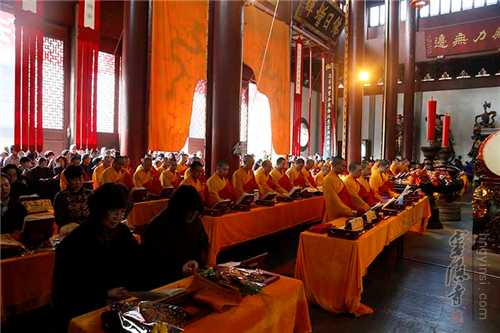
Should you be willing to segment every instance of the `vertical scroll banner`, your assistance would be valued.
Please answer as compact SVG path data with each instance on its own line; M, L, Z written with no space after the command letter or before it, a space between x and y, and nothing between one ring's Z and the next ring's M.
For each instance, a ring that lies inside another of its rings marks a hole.
M299 35L299 37L296 42L295 63L295 78L294 101L292 133L292 154L296 156L300 155L301 150L300 135L301 128L302 106L302 95L303 90L302 85L302 78L303 56L303 43Z
M311 132L312 112L312 65L313 61L312 48L310 48L309 51L309 81L308 112L309 116L308 129L309 138L308 143L308 155L312 154L311 153L310 151L311 149Z
M334 100L333 96L334 92L333 90L334 74L334 67L333 63L327 63L325 69L325 95L325 127L324 131L325 135L324 154L326 156L332 156L332 141L334 137Z
M321 118L322 122L321 129L322 127L321 144L321 149L324 156L325 139L326 132L325 129L326 128L325 121L325 99L326 101L325 94L325 58L321 56Z
M100 0L79 0L78 25L78 32L76 90L76 119L75 142L78 149L97 149L97 88L98 58L100 38L100 22L99 18L100 14Z
M345 24L345 14L340 7L331 0L300 0L299 4L294 14L293 21L304 28L331 45L336 46L338 41L338 39L344 28Z
M16 150L43 151L42 85L43 65L43 21L44 11L43 0L18 0L14 2L15 16L15 101L14 124L14 143Z
M428 58L448 55L469 53L500 49L500 20L497 16L496 18L457 25L440 27L435 29L430 29L425 31L426 49L426 55Z

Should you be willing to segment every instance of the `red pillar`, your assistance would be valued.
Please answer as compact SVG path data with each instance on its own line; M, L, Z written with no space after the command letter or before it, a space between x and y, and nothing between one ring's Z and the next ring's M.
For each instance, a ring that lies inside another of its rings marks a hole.
M213 82L211 96L211 147L207 147L207 153L211 153L211 171L215 172L218 161L225 160L229 162L231 174L239 167L239 157L232 154L232 147L240 141L240 108L241 98L240 94L242 81L242 37L243 1L237 1L214 1L213 7L213 27L210 35L212 39L211 47L213 60L209 65L209 73L208 80Z
M149 1L129 0L124 2L124 21L122 63L123 101L123 108L120 119L120 151L122 155L129 155L133 167L140 163L140 159L147 151L148 146L147 101L147 83L150 77L147 75L148 59L148 27L149 23L148 12Z
M358 73L363 69L364 53L364 43L365 29L364 25L365 9L365 1L351 1L349 20L349 49L350 59L348 59L348 73L349 77L346 89L348 89L348 96L347 100L348 106L347 133L347 148L346 155L348 163L357 162L361 162L361 145L362 113L363 83L358 80Z
M403 134L403 157L411 160L413 156L412 151L414 124L414 111L415 89L415 55L416 27L417 23L416 18L416 9L410 5L410 1L408 1L406 10L407 11L405 47L406 51L404 83L404 108L403 119L404 123Z
M384 135L383 150L385 159L393 160L396 156L396 133L398 90L399 54L399 26L400 22L399 17L400 0L386 0L386 11L388 12L385 30L385 71L384 102L383 109Z

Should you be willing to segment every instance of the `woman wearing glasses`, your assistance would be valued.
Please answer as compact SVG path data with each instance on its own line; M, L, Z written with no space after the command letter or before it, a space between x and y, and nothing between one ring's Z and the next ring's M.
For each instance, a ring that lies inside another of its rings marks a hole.
M203 226L201 219L204 208L200 194L193 186L180 186L172 195L166 208L162 211L149 222L142 239L142 243L149 268L148 288L153 289L181 279L194 273L199 265L206 264L208 251L208 237Z
M72 318L105 306L107 300L117 301L127 295L127 290L134 289L139 289L138 266L140 258L140 246L126 225L121 223L127 216L132 207L128 191L124 185L117 183L109 183L100 187L90 196L88 204L90 213L86 221L69 234L60 244L57 249L53 280L52 301L57 323L57 331L65 332L69 322Z

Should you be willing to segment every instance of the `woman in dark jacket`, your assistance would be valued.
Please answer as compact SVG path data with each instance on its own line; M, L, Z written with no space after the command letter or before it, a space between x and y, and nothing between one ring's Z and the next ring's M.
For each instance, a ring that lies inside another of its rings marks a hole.
M208 237L203 226L201 219L204 207L200 195L193 186L180 186L172 195L169 201L168 206L150 221L143 236L142 241L149 273L148 280L148 289L156 288L181 279L194 273L200 264L206 264L208 251Z
M52 300L58 332L66 332L70 320L75 317L100 308L106 305L107 300L117 301L127 295L127 290L134 289L140 289L139 285L138 264L140 260L140 246L126 225L121 222L125 219L132 207L126 187L118 183L108 183L97 189L89 199L89 204L90 215L86 222L74 230L61 242L56 251L56 259L53 280Z

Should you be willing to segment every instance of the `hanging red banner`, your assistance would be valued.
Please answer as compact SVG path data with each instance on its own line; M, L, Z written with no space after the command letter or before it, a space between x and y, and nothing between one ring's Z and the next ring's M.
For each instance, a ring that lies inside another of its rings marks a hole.
M299 35L299 37L296 42L296 50L295 54L296 58L295 65L295 78L294 101L293 117L292 134L292 154L296 156L300 155L301 149L300 137L302 110L302 82L303 74L302 76L303 56L303 43Z
M79 0L78 27L77 66L76 109L76 121L75 142L78 149L97 149L97 87L98 59L100 36L99 30L100 26L100 0Z
M43 148L42 86L43 64L43 18L44 12L43 1L37 1L19 0L14 2L15 18L15 99L14 122L14 144L16 150L35 151L41 152Z
M309 138L308 143L308 156L312 155L311 154L310 150L311 144L311 132L312 112L312 65L313 61L312 54L312 48L310 48L309 51L309 94L308 99L309 99L308 103L309 109L308 108L309 115L308 120L309 118L308 127L308 134Z

